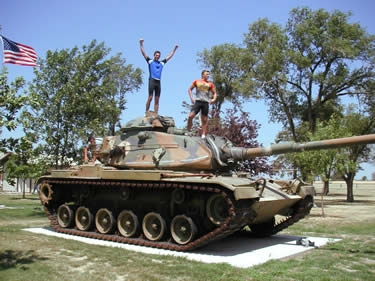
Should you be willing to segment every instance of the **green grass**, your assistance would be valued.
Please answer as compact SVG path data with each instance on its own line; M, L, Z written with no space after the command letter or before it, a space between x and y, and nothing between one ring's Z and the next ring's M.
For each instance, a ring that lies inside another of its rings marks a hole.
M343 240L285 260L273 260L264 264L244 269L236 268L226 264L212 264L200 263L176 257L144 254L117 248L89 245L76 241L69 240L32 233L22 230L26 227L44 227L50 225L36 196L27 195L27 199L21 199L23 195L6 195L0 194L0 204L17 208L13 209L0 209L0 280L12 281L23 280L33 281L74 280L78 281L115 280L270 280L374 280L375 272L374 266L375 260L375 223L374 219L364 223L360 221L354 222L349 221L342 225L328 224L323 220L308 218L289 228L282 234L335 237Z
M291 226L283 232L287 233L299 235L309 235L333 237L337 237L339 233L342 237L342 235L366 235L374 233L375 225L375 214L374 216L374 220L371 221L355 222L348 221L347 224L342 225L338 224L332 225L328 225L323 218L321 222L314 222L313 224L305 223L307 221L303 220L300 222Z

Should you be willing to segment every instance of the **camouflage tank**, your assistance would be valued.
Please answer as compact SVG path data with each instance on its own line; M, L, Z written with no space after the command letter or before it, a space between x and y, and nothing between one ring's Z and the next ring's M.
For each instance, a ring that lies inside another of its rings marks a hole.
M121 135L104 137L101 149L96 152L97 164L86 164L63 170L52 170L50 174L39 179L40 199L54 229L58 232L74 235L138 245L181 251L191 250L245 229L250 230L253 235L262 237L272 235L288 227L308 215L313 205L314 187L297 180L285 181L262 178L254 179L230 173L234 163L261 156L331 148L358 144L375 143L375 135L362 136L313 142L302 144L290 143L273 145L267 148L246 148L236 147L226 138L209 134L205 139L185 135L183 130L175 128L173 118L149 114L148 116L135 119L122 128Z

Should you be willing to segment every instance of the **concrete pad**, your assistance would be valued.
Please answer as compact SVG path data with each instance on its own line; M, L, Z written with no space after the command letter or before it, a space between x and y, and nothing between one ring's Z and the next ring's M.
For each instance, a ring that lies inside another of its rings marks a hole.
M52 228L29 228L24 230L29 232L58 237L82 242L87 244L121 248L128 250L149 254L166 255L182 257L190 260L207 263L226 263L238 268L245 268L264 263L270 260L285 258L311 250L318 247L341 240L339 239L326 238L318 237L307 237L307 239L314 243L315 247L299 245L297 245L297 241L301 239L301 236L275 235L268 238L258 239L237 235L231 236L212 243L190 252L179 252L134 245L123 244L115 242L98 240L90 238L74 236L55 232Z
M9 207L4 205L0 205L0 209L24 209L24 207Z

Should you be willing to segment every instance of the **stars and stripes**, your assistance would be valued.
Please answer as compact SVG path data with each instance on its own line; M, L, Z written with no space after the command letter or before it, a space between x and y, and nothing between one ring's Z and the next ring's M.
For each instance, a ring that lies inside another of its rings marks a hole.
M37 55L35 51L32 47L12 41L0 35L1 40L2 38L3 46L3 61L4 63L8 63L26 66L37 66L36 62L37 60Z

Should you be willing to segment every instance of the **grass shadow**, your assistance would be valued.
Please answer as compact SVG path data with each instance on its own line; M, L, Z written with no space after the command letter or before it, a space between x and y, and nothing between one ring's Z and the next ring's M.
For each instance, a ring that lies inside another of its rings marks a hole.
M26 201L24 200L36 201L40 201L40 198L38 197L33 197L27 196L24 198L23 199L22 195L19 197L13 197L9 199L12 200L21 200Z
M27 251L6 250L0 253L0 271L5 270L12 268L18 267L23 270L27 270L28 269L27 265L36 262L36 261L47 260L47 258L41 257L35 254L35 251L31 250Z

